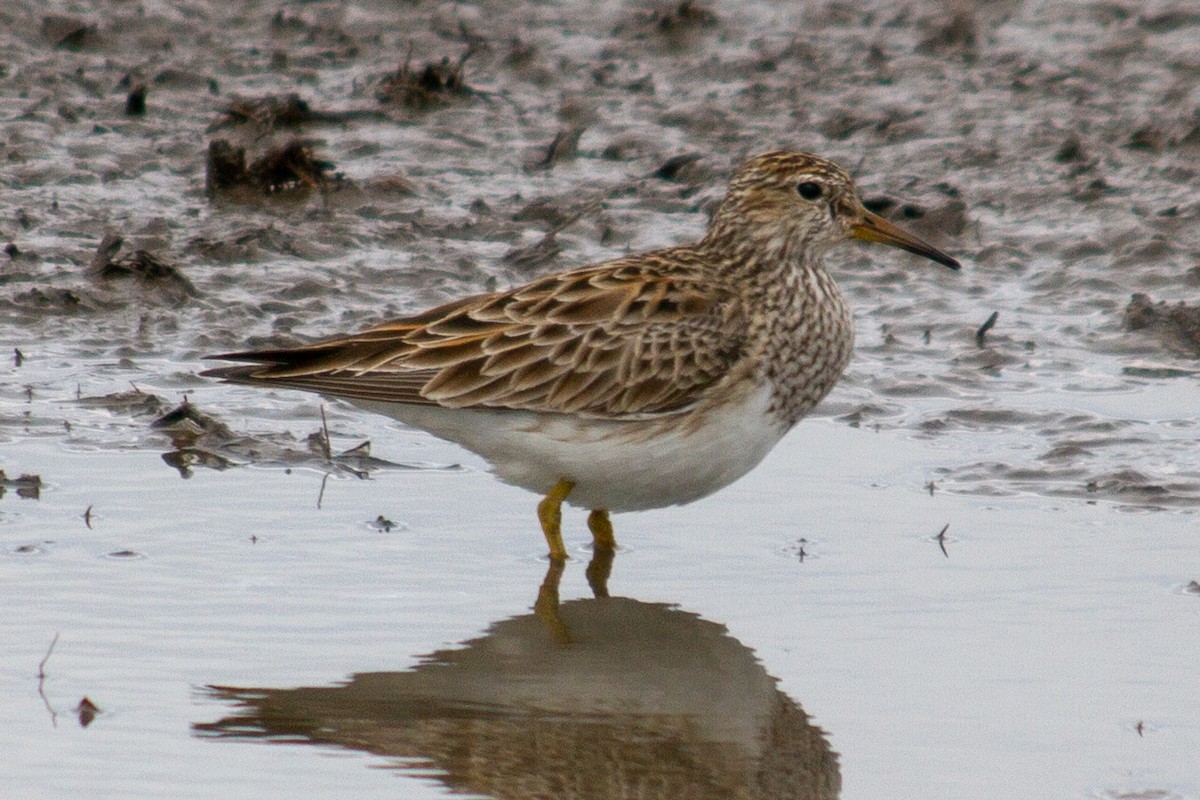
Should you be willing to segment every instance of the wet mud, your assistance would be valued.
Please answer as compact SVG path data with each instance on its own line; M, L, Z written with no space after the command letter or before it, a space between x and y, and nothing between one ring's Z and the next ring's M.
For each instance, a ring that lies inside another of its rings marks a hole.
M343 331L462 294L512 284L540 273L698 236L732 166L755 151L783 146L817 151L853 169L869 207L929 238L965 262L962 275L941 275L905 255L847 247L830 256L856 313L860 347L846 379L821 412L854 424L897 428L944 441L948 459L936 480L944 490L989 494L1032 492L1172 508L1200 502L1194 321L1174 304L1196 302L1199 262L1200 15L1171 3L1043 3L600 4L584 14L567 5L493 3L203 4L180 7L95 3L58 15L20 0L0 10L5 136L0 148L0 342L13 357L0 368L0 437L105 437L82 407L36 402L119 392L132 381L219 416L224 396L192 377L206 352L289 342ZM133 441L150 439L143 416L110 419ZM247 438L269 433L242 415ZM975 333L994 311L1000 314L986 337Z

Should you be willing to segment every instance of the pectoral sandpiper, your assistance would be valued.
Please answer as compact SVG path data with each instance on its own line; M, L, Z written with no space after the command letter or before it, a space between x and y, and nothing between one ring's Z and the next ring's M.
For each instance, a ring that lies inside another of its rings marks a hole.
M826 160L800 152L776 151L753 157L739 168L701 241L549 275L517 288L459 299L407 318L294 348L223 354L214 358L253 363L203 372L232 382L318 392L394 418L461 445L487 459L501 479L543 495L537 512L554 562L568 557L560 532L563 501L592 510L587 521L598 551L616 547L608 514L692 502L732 483L753 468L835 385L852 355L853 329L850 312L822 259L827 248L849 238L892 244L957 270L958 261L864 208L847 173Z

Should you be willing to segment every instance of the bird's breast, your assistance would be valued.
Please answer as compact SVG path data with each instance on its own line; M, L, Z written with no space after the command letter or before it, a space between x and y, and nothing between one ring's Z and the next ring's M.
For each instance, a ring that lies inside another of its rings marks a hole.
M771 413L778 415L788 427L799 421L826 396L840 378L850 360L853 347L853 324L848 306L833 280L822 269L821 273L799 276L799 285L792 291L784 293L775 301L780 306L768 313L764 341L763 367L772 389Z

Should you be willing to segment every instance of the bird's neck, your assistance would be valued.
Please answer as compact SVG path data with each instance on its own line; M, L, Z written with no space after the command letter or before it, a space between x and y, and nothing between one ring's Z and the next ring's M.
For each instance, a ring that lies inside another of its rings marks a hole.
M823 264L824 246L801 240L790 231L773 232L761 228L749 236L743 231L736 235L729 235L715 224L697 247L707 261L723 279L735 285L762 288L773 285L789 285L800 291L819 282L831 281Z
M758 358L763 377L772 388L771 408L774 418L787 428L804 416L832 389L849 361L853 343L853 325L846 302L822 260L823 248L803 247L783 239L752 242L743 239L740 246L706 254L705 262L722 272L721 279L747 301L747 335Z

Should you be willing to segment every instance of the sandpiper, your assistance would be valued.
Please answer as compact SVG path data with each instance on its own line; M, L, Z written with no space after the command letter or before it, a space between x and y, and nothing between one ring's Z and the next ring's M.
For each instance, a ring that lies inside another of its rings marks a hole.
M803 152L773 151L750 159L738 169L703 238L697 243L633 255L553 274L505 291L471 296L355 333L289 348L221 354L212 358L253 363L203 372L231 382L318 392L391 417L461 445L487 459L500 479L543 495L537 513L554 562L567 558L561 532L562 502L590 509L588 520L596 551L616 548L609 513L689 503L732 483L757 465L775 444L832 389L850 359L853 343L852 315L822 259L828 247L850 238L889 244L958 270L956 259L864 208L847 173L827 160Z

